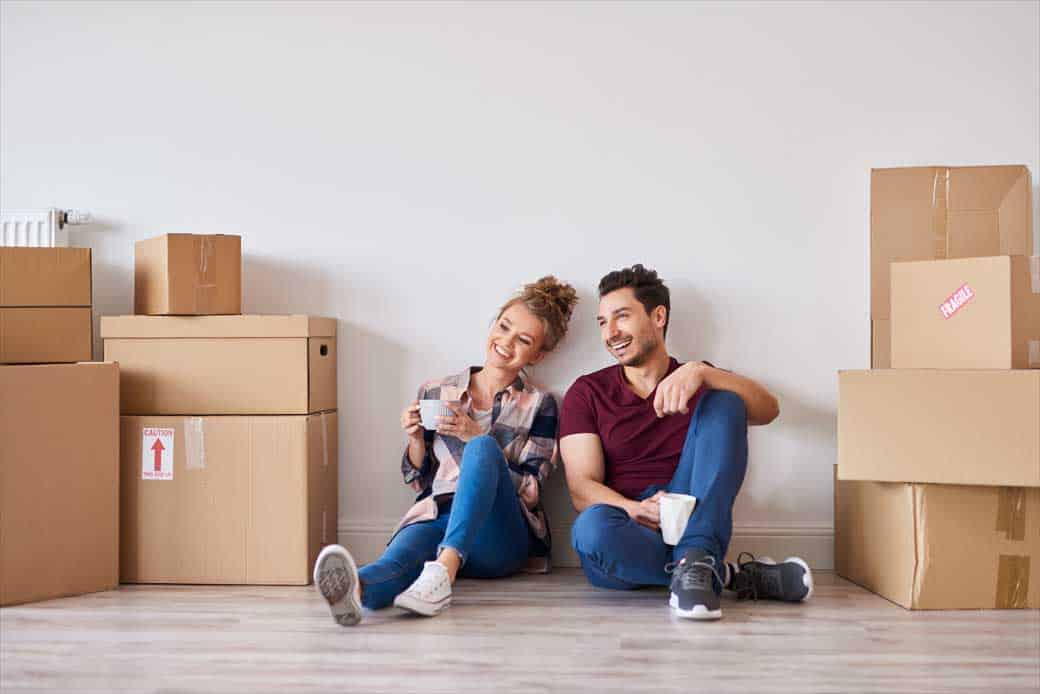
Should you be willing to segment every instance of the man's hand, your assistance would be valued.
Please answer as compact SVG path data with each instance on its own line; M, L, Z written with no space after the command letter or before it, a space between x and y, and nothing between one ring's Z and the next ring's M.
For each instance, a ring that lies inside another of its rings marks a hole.
M654 400L654 408L658 418L679 413L688 414L688 405L690 400L705 381L705 370L712 368L701 362L690 362L681 366L659 383Z
M453 436L465 442L482 435L484 433L476 422L463 410L461 405L447 404L454 414L446 417L438 417L437 432L443 435Z
M664 495L665 491L659 491L652 496L640 502L633 504L630 508L626 509L630 517L639 524L652 530L659 530L660 526L660 512L659 501L660 497Z

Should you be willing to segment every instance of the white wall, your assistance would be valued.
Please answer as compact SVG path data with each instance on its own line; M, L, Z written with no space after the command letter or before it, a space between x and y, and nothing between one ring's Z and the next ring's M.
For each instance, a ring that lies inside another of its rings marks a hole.
M494 309L518 284L552 272L576 284L583 298L568 339L534 376L559 393L579 374L609 363L594 326L595 286L603 272L639 261L658 268L675 295L670 350L681 358L705 358L759 379L780 396L782 418L752 434L751 469L737 507L737 548L802 551L822 567L830 563L831 467L835 460L836 369L868 366L868 187L870 167L919 164L1025 163L1040 172L1040 19L1036 2L888 5L880 3L389 5L339 4L3 3L0 78L0 202L6 208L67 207L92 210L100 222L75 234L73 242L95 248L95 307L100 315L132 311L132 241L165 232L238 233L245 238L244 308L250 312L303 312L340 318L341 535L368 559L411 499L398 477L398 413L420 381L475 362ZM572 516L559 476L551 492L552 517L562 546Z

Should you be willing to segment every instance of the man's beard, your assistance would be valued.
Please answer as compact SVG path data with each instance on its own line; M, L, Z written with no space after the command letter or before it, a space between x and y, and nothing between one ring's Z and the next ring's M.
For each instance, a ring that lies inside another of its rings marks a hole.
M628 357L617 360L624 366L639 367L643 366L649 357L658 345L658 341L652 336L648 336L641 339L633 338L632 346L638 348Z

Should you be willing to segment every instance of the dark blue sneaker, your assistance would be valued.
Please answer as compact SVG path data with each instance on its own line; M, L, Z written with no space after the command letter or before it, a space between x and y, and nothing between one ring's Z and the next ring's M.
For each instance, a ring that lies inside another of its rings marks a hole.
M790 557L779 563L768 557L755 558L752 554L744 552L738 556L736 570L733 574L728 588L736 591L738 599L768 599L795 602L803 601L811 597L813 590L813 582L812 573L805 561L797 557ZM751 559L744 560L745 555Z
M716 620L721 618L721 588L724 583L713 556L701 549L692 549L687 551L684 557L680 562L667 565L665 569L672 574L671 589L669 605L678 617L687 619L704 620Z

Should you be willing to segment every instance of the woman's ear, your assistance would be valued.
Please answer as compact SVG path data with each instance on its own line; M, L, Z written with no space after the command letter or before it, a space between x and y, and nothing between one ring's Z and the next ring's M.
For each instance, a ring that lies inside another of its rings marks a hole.
M542 361L546 354L546 351L539 349L538 354L534 358L529 361L528 365L531 366L535 365Z

